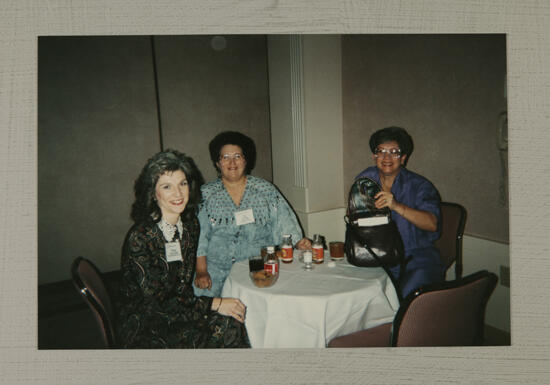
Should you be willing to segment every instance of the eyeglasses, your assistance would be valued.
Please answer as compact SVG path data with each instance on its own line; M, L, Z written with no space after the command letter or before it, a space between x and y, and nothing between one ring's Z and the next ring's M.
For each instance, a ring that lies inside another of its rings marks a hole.
M401 149L397 148L385 149L376 148L374 152L374 156L377 158L381 157L383 158L385 154L387 154L393 158L396 159L401 157Z
M232 158L235 162L239 162L243 160L244 160L244 156L242 154L238 153L233 153L235 154L225 154L221 156L220 157L220 162L223 163L227 163L231 161Z

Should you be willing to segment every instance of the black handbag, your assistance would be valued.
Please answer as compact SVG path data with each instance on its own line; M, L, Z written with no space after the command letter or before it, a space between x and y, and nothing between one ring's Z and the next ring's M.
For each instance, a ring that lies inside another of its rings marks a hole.
M367 177L357 178L349 191L347 213L345 219L346 224L345 241L345 250L348 262L353 265L361 267L383 267L390 277L398 292L398 283L393 275L388 268L400 265L403 270L405 264L404 251L404 245L395 222L391 218L390 208L377 209L374 204L374 197L381 189L377 182Z
M391 267L399 265L404 260L404 252L402 240L398 231L396 224L390 219L389 223L375 226L360 226L346 219L345 248L348 262L353 265L363 267L377 267L384 266Z

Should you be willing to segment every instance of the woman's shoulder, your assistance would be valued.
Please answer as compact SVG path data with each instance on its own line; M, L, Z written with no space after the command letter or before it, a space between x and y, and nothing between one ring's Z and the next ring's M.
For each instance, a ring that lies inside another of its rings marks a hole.
M159 227L154 223L138 223L131 226L127 233L123 244L122 253L122 259L124 264L128 259L131 254L134 257L141 255L153 245L156 244L161 233Z
M203 199L207 199L209 196L218 192L222 191L223 187L221 180L219 178L215 180L207 183L201 186L201 193L203 197Z
M274 185L274 184L262 178L250 175L248 175L247 178L249 184L251 188L253 188L257 190L276 191L277 191L277 189Z
M133 240L140 239L144 240L148 240L157 236L158 232L158 227L156 223L150 222L143 223L137 223L131 226L127 233L126 238L128 240L132 239Z
M279 202L282 196L282 194L276 186L272 183L262 178L248 175L249 186L248 189L250 190L251 194L257 198L260 197L272 203Z
M427 183L432 184L427 178L422 175L419 174L406 168L401 169L401 173L404 179L405 179L409 182L414 182L420 184L422 184Z
M432 194L433 193L438 193L437 189L433 183L427 178L417 173L404 168L401 172L402 176L401 185L407 185L412 186L413 189L417 191L421 191Z
M363 177L374 178L378 175L378 170L376 166L370 166L358 174L355 178L356 179Z

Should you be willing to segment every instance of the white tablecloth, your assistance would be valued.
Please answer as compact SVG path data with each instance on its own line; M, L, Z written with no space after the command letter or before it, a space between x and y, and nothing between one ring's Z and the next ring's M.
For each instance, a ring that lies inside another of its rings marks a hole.
M332 338L392 321L398 306L398 299L394 288L389 278L382 268L361 268L353 266L344 261L337 261L335 267L329 267L326 258L324 264L314 266L313 271L305 271L301 262L296 257L292 264L280 264L280 274L277 282L270 288L257 288L252 282L249 276L249 265L247 260L233 264L231 272L224 285L222 296L239 298L247 307L245 323L252 348L324 348Z

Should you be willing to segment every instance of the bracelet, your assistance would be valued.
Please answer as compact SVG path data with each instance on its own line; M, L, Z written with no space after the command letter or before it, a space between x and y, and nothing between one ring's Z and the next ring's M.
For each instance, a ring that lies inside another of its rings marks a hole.
M400 215L403 217L403 219L406 211L407 206L403 204L404 209L402 214Z
M220 298L220 301L218 307L215 309L216 313L219 309L223 300L223 298Z

